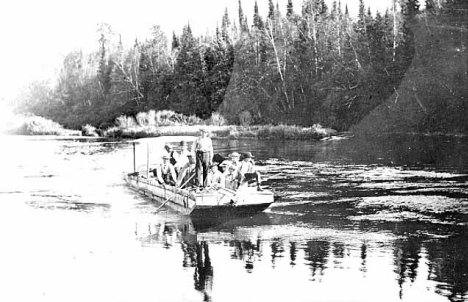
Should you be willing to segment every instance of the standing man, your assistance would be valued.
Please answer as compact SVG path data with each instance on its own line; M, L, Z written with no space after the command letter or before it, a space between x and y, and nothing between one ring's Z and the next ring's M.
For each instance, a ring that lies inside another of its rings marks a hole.
M200 190L207 186L207 177L210 165L212 164L213 152L212 140L208 135L207 131L201 127L200 132L200 136L195 143L196 163L196 172L197 176L198 186Z

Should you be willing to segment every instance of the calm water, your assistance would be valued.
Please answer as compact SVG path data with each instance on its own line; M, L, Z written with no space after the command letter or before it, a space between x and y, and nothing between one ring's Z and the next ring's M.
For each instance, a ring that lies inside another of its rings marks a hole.
M232 150L253 152L269 186L276 191L277 202L265 212L254 217L213 223L194 221L169 211L155 212L157 205L126 188L122 180L122 172L132 170L132 152L130 146L96 141L61 140L53 138L2 137L0 164L2 168L0 191L0 301L468 301L468 139L442 136L396 136L354 137L316 142L215 141L215 149L224 156Z

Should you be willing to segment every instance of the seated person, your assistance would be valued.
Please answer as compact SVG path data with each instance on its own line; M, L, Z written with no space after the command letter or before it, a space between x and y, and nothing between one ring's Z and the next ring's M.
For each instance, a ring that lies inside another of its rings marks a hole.
M225 182L223 172L222 174L218 168L218 163L213 163L210 167L210 169L208 173L208 179L207 184L208 182L208 187L225 187Z
M237 190L239 183L239 176L236 167L229 162L231 161L225 161L220 165L222 166L226 169L224 173L225 186L223 186L227 189L233 190Z
M243 158L241 162L241 165L239 169L239 179L240 177L239 184L240 186L247 183L251 180L256 180L257 184L257 190L259 191L263 191L263 190L260 185L261 185L261 181L260 174L255 168L255 163L254 163L252 154L249 152L247 152L243 154Z
M195 160L192 154L188 154L187 156L188 160L185 165L180 168L176 183L177 188L178 187L182 187L180 186L184 185L184 187L189 184L192 184L191 181L195 182L195 176L194 178L195 168Z
M162 162L160 166L159 167L155 169L155 176L160 184L164 184L175 185L176 183L176 179L177 179L174 167L170 162L170 158L166 153L162 158Z
M229 156L231 163L236 169L239 169L241 165L240 156L240 154L236 152L234 152L229 155Z

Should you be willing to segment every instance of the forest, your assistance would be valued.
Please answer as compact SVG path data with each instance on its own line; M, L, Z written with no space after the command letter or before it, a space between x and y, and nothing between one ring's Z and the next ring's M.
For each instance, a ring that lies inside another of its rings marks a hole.
M39 81L31 83L15 101L17 113L32 114L51 119L70 129L79 129L85 124L103 129L110 127L119 116L135 116L140 112L171 110L184 115L207 119L214 113L222 115L230 124L251 125L295 125L308 126L319 124L339 130L372 128L384 131L451 131L460 132L468 130L466 97L468 93L467 17L468 5L462 0L396 0L386 11L374 13L360 0L358 16L350 16L347 6L336 0L329 5L323 0L304 0L298 8L289 0L286 8L281 8L271 0L265 0L268 10L267 16L261 16L256 1L250 24L240 0L234 17L226 10L213 34L194 36L189 23L184 26L181 34L167 37L159 25L151 27L151 35L144 41L135 40L133 45L123 45L121 36L105 23L98 27L99 38L94 52L73 51L66 56L56 80L53 84ZM446 57L453 50L455 55Z

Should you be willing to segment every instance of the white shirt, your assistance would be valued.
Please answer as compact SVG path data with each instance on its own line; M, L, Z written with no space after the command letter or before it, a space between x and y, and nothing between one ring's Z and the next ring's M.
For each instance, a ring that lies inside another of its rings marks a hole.
M211 138L207 137L201 137L196 140L195 150L198 151L205 152L209 152L213 153L213 149L212 142Z

